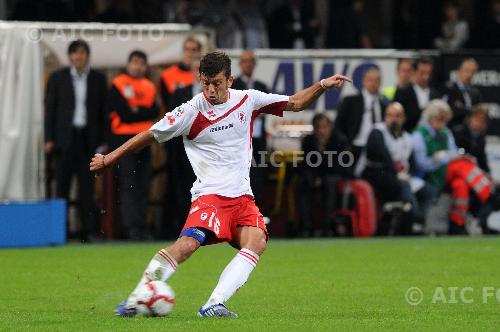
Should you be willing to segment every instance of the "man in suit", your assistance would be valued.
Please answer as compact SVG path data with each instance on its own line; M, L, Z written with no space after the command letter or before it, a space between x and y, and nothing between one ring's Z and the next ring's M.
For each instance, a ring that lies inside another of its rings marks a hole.
M465 123L454 127L453 132L455 138L455 142L458 148L463 148L465 153L472 155L476 158L478 166L485 172L489 174L490 172L490 167L489 167L485 149L486 143L485 135L489 120L488 113L488 108L483 104L478 104L472 108L471 112L467 116Z
M379 69L375 68L371 68L364 73L362 83L362 91L357 95L345 97L339 106L337 118L335 122L335 128L339 131L346 137L354 155L355 161L358 160L363 148L366 144L369 135L375 123L383 121L385 109L385 102L379 92L381 81L381 74Z
M477 62L472 58L468 58L463 60L459 67L456 81L448 83L446 88L446 99L452 110L453 116L449 124L449 126L452 130L455 126L463 124L465 119L472 109L472 107L481 102L481 95L480 90L472 85L472 81L475 74L477 72L478 66Z
M396 84L387 87L383 90L382 94L390 101L394 99L397 89L406 87L411 84L413 79L414 73L414 69L413 60L408 58L398 59L397 68L397 74L398 80Z
M90 68L89 64L90 52L89 44L82 40L75 40L69 44L68 54L71 65L53 73L48 80L45 103L46 108L45 131L45 153L54 153L56 166L55 174L56 182L56 196L68 200L72 176L76 173L78 180L78 196L80 207L81 222L79 236L83 240L94 237L99 236L100 230L97 217L94 190L94 178L88 169L88 160L95 152L105 152L104 139L106 116L105 108L106 98L106 79L104 75Z
M269 93L267 86L262 82L253 78L253 74L256 66L256 60L253 52L248 50L242 52L239 63L241 75L234 80L232 88L238 90L254 89L265 93ZM253 151L253 157L257 165L265 161L263 160L263 154L259 154L260 151L267 151L267 143L265 127L265 115L263 114L253 119L252 143ZM251 169L250 178L252 188L256 202L262 206L264 205L262 201L262 195L265 183L266 175L266 168L253 166Z
M416 60L415 65L415 69L414 82L406 87L397 89L394 100L402 104L406 114L406 122L403 128L410 133L416 128L420 120L422 111L426 107L430 100L440 98L440 95L438 91L429 86L433 70L433 61L429 58L423 57Z
M169 141L166 145L167 158L169 158L167 165L167 177L168 175L166 194L167 203L164 208L164 220L166 220L163 231L163 235L169 239L179 232L179 229L187 218L191 203L190 199L191 195L190 190L196 178L191 166L184 148L183 138L180 136ZM190 100L196 95L202 91L198 78L199 74L200 57L194 57L189 65L192 74L195 79L192 84L176 89L170 99L169 110L173 110L177 107Z

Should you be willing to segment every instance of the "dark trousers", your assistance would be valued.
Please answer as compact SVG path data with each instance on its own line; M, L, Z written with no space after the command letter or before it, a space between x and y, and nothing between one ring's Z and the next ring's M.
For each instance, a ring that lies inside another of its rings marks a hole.
M403 181L399 180L400 185L399 186L400 192L397 200L404 202L410 202L412 205L413 220L424 225L427 214L433 203L436 198L437 190L431 185L427 183L415 193L412 193L410 183L407 181Z
M121 159L115 168L118 175L118 206L121 216L122 226L121 228L123 237L127 239L137 240L141 240L146 238L148 234L147 223L147 210L149 186L151 175L151 154L150 150L146 148L139 152L127 156Z
M312 217L312 201L316 190L318 189L322 190L322 195L324 207L324 214L322 223L320 226L323 232L328 232L333 230L333 214L335 210L337 201L337 184L342 178L341 176L333 174L321 176L321 188L315 188L316 176L312 173L305 170L302 174L302 178L299 195L300 212L301 218L299 231L305 235L309 235L313 232Z
M94 179L93 175L89 170L89 164L94 152L87 145L87 133L85 129L74 129L72 132L71 142L67 151L59 151L56 155L56 170L55 174L56 182L56 196L68 200L72 177L75 173L78 181L78 196L80 216L81 217L80 224L79 235L81 239L86 239L89 235L96 236L100 233L100 227L98 226L97 211L95 202Z

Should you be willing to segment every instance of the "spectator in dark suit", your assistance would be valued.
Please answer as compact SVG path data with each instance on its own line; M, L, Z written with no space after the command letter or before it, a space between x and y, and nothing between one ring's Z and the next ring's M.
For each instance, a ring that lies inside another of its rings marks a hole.
M339 164L336 158L329 160L327 152L335 152L338 154L347 149L347 140L338 130L332 130L332 124L329 118L323 114L316 114L313 119L313 134L304 137L302 144L305 160L301 165L301 182L299 199L300 205L301 219L299 232L303 236L310 236L313 232L313 227L311 219L311 203L315 190L323 190L324 207L323 223L317 233L325 235L333 235L334 225L333 213L335 209L337 198L337 184L339 180L346 177L350 177L352 173L351 168L345 167ZM318 152L322 156L318 157ZM322 159L317 160L317 157Z
M106 79L104 75L90 68L89 64L90 54L90 48L84 40L75 40L69 46L68 51L70 66L54 72L48 80L45 103L46 108L45 131L45 152L54 154L55 158L56 196L68 200L72 176L76 173L78 180L78 198L80 206L81 218L80 237L83 241L93 237L99 236L100 232L96 210L94 188L94 178L88 169L88 162L94 153L105 151L104 143L106 116L105 108L106 98Z
M417 126L420 120L422 111L428 105L429 101L440 97L440 93L429 85L433 70L433 63L431 59L426 57L418 59L415 63L415 70L414 83L404 88L399 88L396 92L394 100L402 104L405 110L406 116L405 130L411 133Z
M253 74L256 66L256 61L254 53L251 51L245 51L241 53L239 65L240 65L241 75L234 80L232 88L237 90L254 89L265 93L269 93L267 86L262 82L253 78ZM258 152L263 151L267 151L267 143L265 125L265 115L263 114L253 120L252 143L253 153L253 157L257 165L264 161L263 159L264 154ZM257 167L253 165L250 172L251 187L257 204L264 205L262 196L267 174L267 169L263 167Z
M462 124L472 108L474 106L481 102L481 94L478 88L473 86L472 83L473 78L478 68L477 62L471 58L463 60L459 67L456 81L447 83L446 99L452 110L453 116L448 126L452 129L456 126Z
M362 83L363 89L359 94L345 97L338 108L338 114L335 123L336 130L337 130L346 137L350 145L356 161L358 160L362 150L365 145L374 123L382 121L384 117L385 103L383 98L379 92L381 81L381 75L379 70L375 68L370 68L364 74Z
M314 39L319 29L319 21L315 16L314 9L312 5L301 0L291 0L286 2L282 6L278 7L272 14L269 20L269 38L271 48L280 48L285 49L290 48L301 49L314 47Z
M413 79L414 74L414 70L413 59L399 59L397 65L397 72L398 80L396 84L387 87L383 89L383 94L390 102L394 99L397 89L404 88L411 84Z
M164 212L165 228L163 231L165 237L171 238L179 233L181 227L187 218L191 203L191 195L190 190L196 178L184 148L183 138L179 136L169 141L166 145L167 158L169 159L167 165L167 184L166 197L167 201L164 207ZM177 107L190 100L196 95L202 92L198 79L200 62L200 57L194 57L189 65L192 74L195 79L192 84L176 89L169 101L168 109L173 110Z
M455 136L455 142L458 148L463 148L465 153L472 155L476 158L478 166L487 173L490 173L490 171L485 150L486 143L485 139L485 135L488 124L488 108L483 104L479 104L472 108L471 112L467 115L466 123L460 125L453 128L454 138Z

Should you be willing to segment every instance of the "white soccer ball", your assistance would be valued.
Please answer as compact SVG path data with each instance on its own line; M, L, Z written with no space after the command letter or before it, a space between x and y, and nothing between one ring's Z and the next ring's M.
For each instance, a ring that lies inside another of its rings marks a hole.
M149 281L138 288L136 292L135 292L137 312L145 316L166 316L172 311L175 303L175 294L172 288L163 281Z

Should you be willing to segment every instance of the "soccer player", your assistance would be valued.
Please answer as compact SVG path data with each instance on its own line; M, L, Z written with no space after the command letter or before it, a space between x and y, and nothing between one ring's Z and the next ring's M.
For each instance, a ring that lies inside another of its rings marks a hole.
M177 269L178 265L186 260L202 245L227 242L239 251L223 271L216 287L205 305L200 308L198 315L202 317L238 317L235 313L228 310L224 305L237 290L244 285L266 247L268 235L263 218L253 199L249 177L252 155L251 136L252 120L261 113L283 116L284 111L300 111L305 109L328 89L341 87L345 81L353 82L343 75L333 75L291 96L263 93L256 90L230 90L232 82L230 57L220 52L212 52L202 57L199 78L203 91L190 100L168 113L148 130L137 135L107 155L95 154L90 164L90 171L98 172L116 163L121 158L139 150L155 141L162 143L177 136L182 136L187 154L197 178L191 190L192 205L184 227L175 243L157 253L147 267L138 285L154 280L167 281ZM116 307L116 313L121 316L132 316L136 314L134 290L127 299Z

